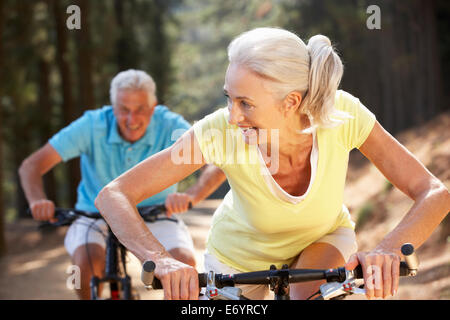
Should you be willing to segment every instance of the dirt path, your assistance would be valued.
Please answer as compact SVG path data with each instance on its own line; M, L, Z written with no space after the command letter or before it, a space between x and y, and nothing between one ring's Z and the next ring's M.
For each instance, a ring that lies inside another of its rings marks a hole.
M61 228L48 234L43 234L36 230L37 222L30 220L23 220L7 226L8 254L0 260L0 299L77 299L76 294L65 285L69 276L66 272L71 263L63 245L63 241L66 228ZM416 278L402 280L399 292L395 299L450 299L450 248L448 244L432 250L426 247L420 251L421 263L421 271ZM187 213L182 217L188 226L194 241L199 269L202 272L204 243L212 214L219 201L205 201L202 205ZM158 299L162 298L161 291L147 292L140 284L140 266L138 261L133 255L129 254L129 272L142 299ZM364 299L364 297L355 297L350 299Z
M38 223L28 219L15 222L6 226L6 234L8 249L7 255L0 259L0 299L14 300L19 299L78 299L73 290L67 288L66 282L70 275L68 271L72 263L63 245L64 237L67 227L61 228L45 234L37 230ZM183 219L188 226L194 241L199 269L202 272L204 243L212 215L219 202L215 200L209 200L183 215ZM161 292L147 292L140 283L140 263L133 255L129 253L128 271L142 299L156 299L161 298Z

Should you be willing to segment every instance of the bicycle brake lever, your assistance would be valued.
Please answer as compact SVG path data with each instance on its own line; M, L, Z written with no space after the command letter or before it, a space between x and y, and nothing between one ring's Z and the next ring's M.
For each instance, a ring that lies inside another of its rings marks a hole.
M55 214L54 218L56 218L55 222L46 221L41 223L38 227L38 229L42 229L50 227L60 227L69 225L75 220L78 218L75 212L71 211L68 211L67 214L57 213Z
M325 300L328 300L335 297L342 295L355 294L366 294L365 289L360 288L358 287L364 283L362 279L356 279L354 276L353 271L346 270L346 279L343 283L337 282L332 282L326 283L320 286L321 297Z
M242 289L235 287L224 287L220 289L216 287L215 282L215 275L214 271L209 271L207 278L207 283L205 295L206 295L208 299L213 300L241 300L242 293Z

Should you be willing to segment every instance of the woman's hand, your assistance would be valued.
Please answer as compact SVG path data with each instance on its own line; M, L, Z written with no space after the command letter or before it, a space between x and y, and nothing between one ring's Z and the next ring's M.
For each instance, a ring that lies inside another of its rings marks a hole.
M396 254L388 250L382 249L376 249L369 252L358 252L352 255L344 267L348 270L354 270L360 263L363 271L366 294L368 299L377 298L386 298L395 295L398 289L399 279L400 257Z
M170 257L164 257L159 259L156 263L155 276L161 281L164 291L164 300L197 300L199 296L198 272L192 267Z
M193 197L186 193L173 193L168 195L166 199L165 204L167 210L166 213L168 217L175 213L181 213L186 211L189 210L189 204L193 203Z

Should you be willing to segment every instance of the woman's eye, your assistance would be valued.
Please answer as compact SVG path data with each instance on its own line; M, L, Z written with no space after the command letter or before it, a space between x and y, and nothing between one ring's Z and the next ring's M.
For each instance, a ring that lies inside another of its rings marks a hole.
M250 108L253 107L253 106L249 104L245 101L241 101L241 105L246 108Z

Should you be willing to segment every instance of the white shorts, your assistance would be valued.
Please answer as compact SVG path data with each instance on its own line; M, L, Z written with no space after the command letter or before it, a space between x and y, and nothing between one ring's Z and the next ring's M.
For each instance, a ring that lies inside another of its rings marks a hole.
M357 251L357 245L355 231L349 228L341 227L331 233L326 235L315 242L316 243L327 243L332 245L338 249L344 258L344 261L348 261L351 255ZM231 267L219 261L217 257L207 251L204 253L204 267L205 273L212 270L216 273L229 274L239 273L242 272ZM269 287L266 285L237 285L236 287L242 288L242 294L246 297L252 300L263 300L269 296Z
M65 237L64 244L68 253L72 256L77 248L88 243L94 243L98 244L104 248L106 248L107 225L105 221L101 219L93 219L84 217L80 217L69 227ZM174 222L166 220L155 221L154 223L145 222L151 232L164 247L168 251L169 251L175 248L185 248L191 250L194 255L194 248L193 241L185 224L180 218L177 218L178 222Z

